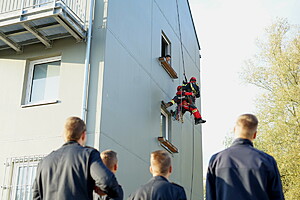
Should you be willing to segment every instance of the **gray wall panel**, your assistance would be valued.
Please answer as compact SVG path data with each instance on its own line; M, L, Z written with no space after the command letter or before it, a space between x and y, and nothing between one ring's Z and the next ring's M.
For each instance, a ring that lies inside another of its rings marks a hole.
M134 5L132 1L120 2L109 1L109 15L107 27L104 78L102 115L101 126L101 147L109 148L106 141L112 148L116 148L122 152L119 156L120 165L125 167L118 172L119 179L124 186L126 196L132 192L141 184L145 183L149 177L149 156L152 151L162 149L156 140L160 133L160 100L168 101L175 95L177 86L183 82L183 68L176 1L140 1ZM187 113L184 118L186 123L182 124L176 121L172 121L172 143L179 148L179 154L174 154L173 159L174 170L171 176L171 180L184 186L189 197L193 190L193 199L197 199L203 194L202 187L202 151L201 130L200 126L194 127L192 123L193 119ZM182 29L182 35L184 59L187 76L196 76L199 82L200 74L198 45L192 25L190 14L187 8L187 2L183 1L183 8L179 11L188 13L180 16L181 21L186 24ZM161 53L161 34L162 30L172 42L172 65L180 79L172 79L165 71L157 60ZM195 136L192 135L195 128Z
M183 63L181 51L180 36L176 1L168 0L161 1L155 0L125 1L108 1L107 22L104 1L96 1L96 9L94 21L90 65L91 70L87 122L88 144L101 150L112 149L118 152L119 160L119 169L117 176L124 189L126 197L140 185L146 182L152 176L149 172L149 158L152 151L162 148L156 139L160 134L160 100L168 101L175 95L177 86L183 82ZM0 78L1 88L0 109L4 114L0 118L3 123L0 127L1 145L7 151L0 153L0 162L4 162L7 157L43 154L47 154L63 145L62 130L63 124L66 118L72 115L80 116L81 110L85 53L86 42L76 43L73 37L54 41L52 49L47 49L41 44L26 46L23 53L18 55L10 50L0 51ZM171 141L179 149L179 153L173 155L173 172L170 179L175 182L184 186L188 197L193 190L192 199L201 199L203 195L202 186L202 155L201 126L192 126L193 118L187 113L182 124L176 121L171 122L172 137ZM54 56L62 55L61 78L59 96L60 103L48 105L25 108L20 107L24 94L24 81L27 68L26 62L30 60ZM199 49L186 1L179 1L179 5L185 67L188 78L192 76L200 78ZM172 42L172 66L178 75L179 79L172 79L160 65L157 59L161 54L161 34L162 30ZM0 181L2 181L4 170L0 169ZM196 101L199 109L200 99Z
M152 0L143 0L139 1L131 0L126 1L109 1L108 20L107 28L119 41L122 46L128 50L128 53L132 54L138 62L144 64L149 73L150 71L150 64L151 60L149 56L151 51L151 20Z

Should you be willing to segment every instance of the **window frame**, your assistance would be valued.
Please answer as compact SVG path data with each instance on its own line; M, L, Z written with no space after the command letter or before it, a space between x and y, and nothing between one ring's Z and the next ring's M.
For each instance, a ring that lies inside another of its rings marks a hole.
M44 59L33 60L29 62L29 66L27 82L25 100L24 105L22 105L22 107L26 107L36 105L41 105L53 103L57 103L58 101L58 99L45 99L40 101L32 102L30 100L32 93L33 80L35 65L48 63L53 62L61 61L61 56L54 56L56 57L42 58ZM60 62L60 66L61 68L61 64Z
M161 109L161 114L160 118L162 115L165 117L165 129L163 133L162 128L161 126L161 136L170 141L171 141L171 132L170 127L171 121L170 117L171 117L169 113L162 108ZM161 120L161 118L160 119L160 123L162 123Z
M36 177L37 169L39 163L46 155L31 155L33 156L28 156L16 157L6 158L4 174L3 185L1 186L2 192L2 198L7 199L16 199L17 194L21 194L22 199L32 199L33 191L32 187Z
M11 188L12 186L11 195L12 199L16 199L18 191L24 195L22 199L29 199L26 197L32 197L33 190L32 189L33 183L36 176L37 169L38 165L38 161L34 161L36 162L18 162L20 163L14 162L13 165L13 169L14 173L13 174ZM21 183L19 186L19 180L21 177ZM20 170L22 167L22 172L20 172ZM30 171L29 168L32 167L32 168ZM27 173L31 171L31 173L29 174ZM23 171L27 170L26 171L26 172Z
M161 57L165 57L166 55L170 55L171 57L171 43L170 41L164 32L162 30L161 37ZM166 43L167 48L164 48L164 56L163 53L163 47L164 47L163 43ZM171 64L170 62L169 64Z
M178 78L178 76L176 72L172 67L172 59L169 59L167 62L166 56L168 55L172 57L171 54L172 53L171 51L172 47L171 42L163 31L161 33L161 42L160 46L161 50L160 55L161 55L158 59L161 65L169 75L171 78L176 79Z

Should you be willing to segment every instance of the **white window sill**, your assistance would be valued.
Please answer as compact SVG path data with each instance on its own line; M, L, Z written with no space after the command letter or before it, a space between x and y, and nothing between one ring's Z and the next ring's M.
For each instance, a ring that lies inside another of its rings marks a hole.
M58 100L44 100L46 101L42 101L30 103L23 105L21 105L21 108L31 107L44 105L55 104L61 102Z

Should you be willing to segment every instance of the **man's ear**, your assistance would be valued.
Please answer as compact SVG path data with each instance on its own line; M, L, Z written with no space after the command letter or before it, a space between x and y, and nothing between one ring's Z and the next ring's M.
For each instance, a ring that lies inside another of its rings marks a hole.
M169 173L172 173L172 165L170 165L169 169Z
M118 164L114 164L113 169L114 167L114 171L117 171L118 167Z
M257 131L256 131L253 136L253 139L255 139L257 135Z
M84 141L86 138L86 131L84 131L81 136L82 140Z
M153 170L151 166L149 168L150 173L153 174Z

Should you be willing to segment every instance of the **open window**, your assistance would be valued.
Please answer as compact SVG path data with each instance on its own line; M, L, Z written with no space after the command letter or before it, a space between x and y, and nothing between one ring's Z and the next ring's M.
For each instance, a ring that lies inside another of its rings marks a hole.
M171 43L170 41L164 33L165 32L162 32L161 39L161 57L164 57L168 55L171 55Z
M171 143L171 115L168 111L163 108L161 108L160 123L160 135L157 139L161 146L171 153L178 153L178 149Z
M170 115L163 109L161 109L160 124L161 131L159 132L161 132L161 136L169 140L170 140L171 137L170 132Z
M178 78L177 74L173 68L172 69L171 62L172 62L171 55L171 43L169 39L167 37L164 32L162 32L161 37L161 57L160 55L159 60L162 66L170 76L170 77L174 79Z
M59 90L60 72L61 60L61 56L49 58L44 59L36 60L30 62L29 65L27 84L26 92L25 105L41 104L50 103L56 103L58 98Z

